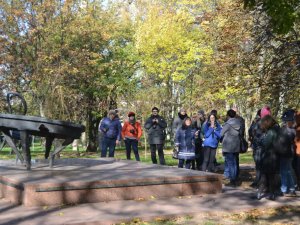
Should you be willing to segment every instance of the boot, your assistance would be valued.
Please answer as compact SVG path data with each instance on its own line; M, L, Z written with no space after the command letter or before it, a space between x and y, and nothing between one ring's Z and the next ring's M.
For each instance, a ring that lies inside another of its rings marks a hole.
M276 194L274 193L270 193L270 194L267 199L274 201L275 201L276 197Z

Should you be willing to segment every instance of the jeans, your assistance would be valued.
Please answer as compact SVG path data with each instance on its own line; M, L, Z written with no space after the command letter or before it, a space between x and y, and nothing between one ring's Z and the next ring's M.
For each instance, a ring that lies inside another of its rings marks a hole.
M163 146L165 145L161 144L150 144L151 156L151 157L153 164L157 164L156 152L156 148L158 150L158 154L160 163L161 165L165 165L165 161L164 157Z
M225 158L224 176L229 179L231 180L229 181L235 181L237 179L238 167L237 156L238 158L238 153L232 153L224 152L223 154Z
M109 148L109 157L114 157L114 155L116 144L116 139L106 138L108 137L103 137L102 140L101 157L107 157L107 151Z
M280 158L280 166L281 184L281 191L284 193L286 193L290 191L292 192L295 191L295 185L296 185L292 167L292 158L282 158L284 157Z
M135 157L136 161L140 161L140 159L138 149L138 141L135 139L127 139L123 142L125 142L126 152L127 160L131 160L131 149L133 150Z
M206 170L210 172L214 172L215 168L214 162L215 160L216 152L216 148L213 148L206 146L205 145L203 149L204 153L204 157L202 165L202 171L206 171Z
M186 169L190 169L192 160L189 160L179 159L178 166L178 168L183 168L184 163L185 163L185 167Z

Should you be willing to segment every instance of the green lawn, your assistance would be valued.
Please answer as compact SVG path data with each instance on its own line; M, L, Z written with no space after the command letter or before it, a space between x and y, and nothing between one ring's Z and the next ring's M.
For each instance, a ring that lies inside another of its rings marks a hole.
M77 151L73 151L71 146L69 146L61 152L61 158L98 158L100 154L99 152L95 153L90 152L86 152L85 149L81 148ZM35 143L31 148L32 159L44 159L44 152L43 148L40 143ZM178 160L172 158L172 151L171 147L167 147L164 152L165 152L165 158L167 165L172 166L177 166ZM140 147L139 151L141 160L142 162L151 163L150 151L148 147L146 153L144 147ZM15 154L10 154L11 150L9 147L4 147L0 152L0 159L15 159ZM248 152L240 155L240 164L252 164L253 162L252 156L252 152ZM123 147L116 147L115 158L120 159L126 159L125 148ZM224 162L222 155L220 147L217 154L217 160L220 164ZM132 157L134 160L134 155L132 152Z

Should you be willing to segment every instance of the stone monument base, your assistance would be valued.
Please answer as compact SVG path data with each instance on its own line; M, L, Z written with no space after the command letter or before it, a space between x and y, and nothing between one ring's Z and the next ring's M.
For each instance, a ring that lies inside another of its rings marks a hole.
M37 160L32 166L32 170L28 171L20 166L14 165L12 161L0 161L0 198L4 198L15 204L22 204L26 206L44 206L66 204L73 204L103 202L118 200L127 200L157 198L206 194L213 194L220 193L222 189L221 175L165 166L147 164L133 161L121 160L120 161L110 158L104 159L57 159L53 168L48 168L48 160Z

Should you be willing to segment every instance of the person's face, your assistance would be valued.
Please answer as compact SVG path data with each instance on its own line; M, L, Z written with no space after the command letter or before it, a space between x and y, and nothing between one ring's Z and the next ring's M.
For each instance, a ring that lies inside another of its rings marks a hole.
M294 121L289 121L287 122L286 123L289 128L290 128L294 127L295 123Z
M115 117L115 115L113 114L109 114L109 117L112 121Z
M191 124L191 119L190 121L189 119L185 121L185 125L188 126L192 125Z
M203 114L199 113L198 114L198 118L201 120L205 119L204 118Z
M130 120L134 120L135 117L134 116L130 116L129 118Z
M152 110L152 114L155 116L158 115L158 111L156 110Z
M186 115L186 111L180 111L181 116L182 115Z
M215 123L215 116L213 115L210 116L210 121L212 124Z

